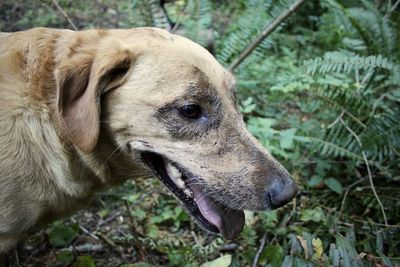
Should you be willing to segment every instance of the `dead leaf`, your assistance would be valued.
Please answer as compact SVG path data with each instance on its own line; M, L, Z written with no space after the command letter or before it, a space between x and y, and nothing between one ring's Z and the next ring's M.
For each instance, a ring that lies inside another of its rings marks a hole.
M308 259L309 257L309 250L308 252L307 242L304 237L300 236L296 236L300 243L304 251L305 255L305 259Z

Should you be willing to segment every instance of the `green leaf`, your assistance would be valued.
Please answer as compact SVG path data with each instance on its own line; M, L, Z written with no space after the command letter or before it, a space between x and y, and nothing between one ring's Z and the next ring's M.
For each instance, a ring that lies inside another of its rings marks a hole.
M313 209L306 209L303 211L300 219L305 222L312 221L316 222L320 222L324 220L325 219L325 215L321 208L317 208Z
M98 211L97 214L97 215L103 219L104 218L110 213L110 210L106 209L102 209Z
M293 142L295 134L297 130L298 129L292 128L291 129L287 129L282 131L280 131L280 145L282 149L291 149L293 146L294 142Z
M242 113L250 113L256 108L256 104L251 104L247 106L246 106L242 109L241 110Z
M152 238L156 238L158 237L158 233L159 231L157 226L153 224L152 224L148 226L147 231L147 235Z
M56 247L59 247L68 245L75 239L77 235L77 231L75 231L72 227L64 225L65 224L55 223L50 231L48 235L50 244Z
M283 259L284 253L283 249L281 246L277 245L270 245L265 248L261 254L259 260L259 264L262 265L269 263L274 267L280 267Z
M212 261L207 262L200 265L200 267L229 267L232 261L232 255L228 254L226 255L224 255Z
M92 257L90 256L79 256L76 261L72 266L73 267L96 267L95 263Z
M294 265L294 256L292 255L287 255L284 259L284 261L282 263L282 267L293 267Z
M139 220L144 220L142 219L146 218L147 214L145 211L139 208L135 208L131 213L133 217L137 218Z
M323 181L323 178L319 176L315 175L313 176L312 176L310 180L306 183L311 187L314 187L319 184Z
M343 189L341 184L337 179L333 178L327 178L329 179L325 179L324 182L331 190L339 194L340 196L342 193Z
M60 251L57 255L57 259L60 261L64 263L70 263L74 260L74 256L72 252L70 251Z

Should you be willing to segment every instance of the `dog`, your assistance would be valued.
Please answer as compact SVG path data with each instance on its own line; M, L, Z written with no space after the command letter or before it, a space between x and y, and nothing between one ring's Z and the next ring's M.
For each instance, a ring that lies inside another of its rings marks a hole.
M154 28L73 31L60 29L36 28L21 32L0 34L0 255L9 252L25 236L35 229L79 209L96 192L120 184L129 179L137 179L152 173L162 181L201 227L210 232L217 233L228 239L234 238L244 227L244 209L257 211L277 208L288 202L296 195L297 187L289 174L248 131L238 109L233 75L223 68L210 53L199 45L185 38Z

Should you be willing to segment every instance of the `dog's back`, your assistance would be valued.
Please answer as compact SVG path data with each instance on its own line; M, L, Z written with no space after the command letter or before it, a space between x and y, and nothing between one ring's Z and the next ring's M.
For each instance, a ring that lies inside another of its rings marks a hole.
M52 30L39 29L15 34L7 33L0 33L0 186L0 253L6 251L18 241L24 233L53 212L57 214L57 209L66 206L59 203L65 201L64 195L74 195L83 190L81 184L70 182L65 176L69 175L68 156L61 143L59 133L46 100L33 89L39 87L43 87L46 82L50 87L53 82L51 77L43 77L46 72L40 71L44 66L46 58L51 58L52 54L43 55L44 51L52 53L48 38Z

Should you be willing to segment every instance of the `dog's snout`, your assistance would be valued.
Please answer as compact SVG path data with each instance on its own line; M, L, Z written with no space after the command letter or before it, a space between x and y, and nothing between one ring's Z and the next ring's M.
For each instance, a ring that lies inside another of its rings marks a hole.
M272 209L278 208L284 205L294 198L297 193L298 189L297 185L295 184L291 178L288 178L283 181L279 180L275 180L268 188L267 193L267 199Z

